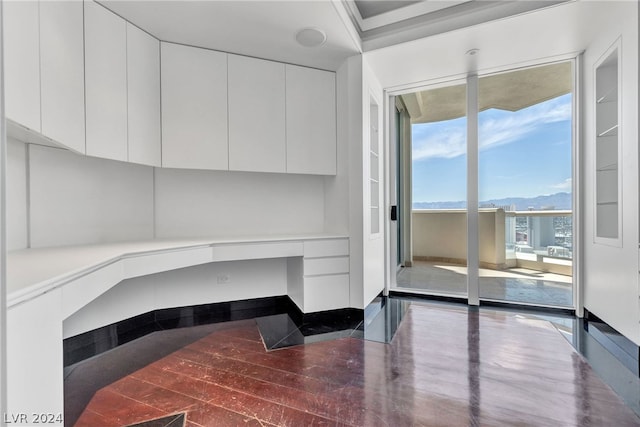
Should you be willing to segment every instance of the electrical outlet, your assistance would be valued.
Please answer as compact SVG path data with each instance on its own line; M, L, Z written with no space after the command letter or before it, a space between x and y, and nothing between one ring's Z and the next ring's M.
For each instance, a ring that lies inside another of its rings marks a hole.
M231 282L231 276L227 274L217 275L217 283L220 284L226 284Z

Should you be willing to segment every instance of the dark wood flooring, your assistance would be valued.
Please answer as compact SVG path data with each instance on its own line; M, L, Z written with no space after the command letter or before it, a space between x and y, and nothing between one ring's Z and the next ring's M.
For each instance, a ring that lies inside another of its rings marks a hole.
M391 343L385 344L353 338L345 338L270 351L266 351L254 320L224 323L208 335L98 391L77 421L76 426L125 426L173 414L186 413L186 426L308 426L312 425L393 426L640 426L640 420L607 385L600 380L588 364L550 323L506 313L487 313L472 309L412 305Z

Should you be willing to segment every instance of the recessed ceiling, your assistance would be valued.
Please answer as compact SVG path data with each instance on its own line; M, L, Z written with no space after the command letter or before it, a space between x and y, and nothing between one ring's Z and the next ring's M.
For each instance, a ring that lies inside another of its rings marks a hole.
M356 0L342 2L349 11L353 21L362 35L366 38L366 33L369 31L383 28L418 17L422 17L465 3L469 3L476 0L425 0L409 1L399 0L395 1L375 0Z
M198 1L135 0L131 1L111 0L101 0L101 4L161 40L312 67L336 71L347 57L360 53L358 39L349 29L336 6L332 1ZM318 28L326 34L326 40L320 47L305 47L296 42L296 34L303 28Z
M410 1L367 1L356 0L342 2L359 34L362 44L363 51L370 51L406 42L436 35L487 22L526 13L570 0L534 0L512 1L488 0L432 0Z

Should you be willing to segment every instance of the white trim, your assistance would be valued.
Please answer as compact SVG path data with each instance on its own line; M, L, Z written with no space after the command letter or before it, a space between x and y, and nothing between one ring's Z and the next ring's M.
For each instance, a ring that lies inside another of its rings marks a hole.
M0 418L0 426L5 426L4 416L7 412L7 316L7 231L6 222L7 212L6 193L7 165L6 161L7 153L6 122L4 92L4 34L0 30L0 414L4 415ZM0 2L0 23L3 22L3 6L4 2Z
M572 113L573 120L572 145L572 204L573 214L572 218L573 252L572 284L573 294L573 300L576 316L581 318L584 314L584 293L581 285L582 281L583 249L584 236L583 223L584 213L582 192L583 160L583 153L581 149L583 137L583 123L582 118L584 113L583 86L584 59L582 53L573 60L573 76L574 74Z
M331 0L333 6L343 23L343 24L359 53L362 53L363 51L362 41L359 33L350 16L352 12L350 2L339 0Z

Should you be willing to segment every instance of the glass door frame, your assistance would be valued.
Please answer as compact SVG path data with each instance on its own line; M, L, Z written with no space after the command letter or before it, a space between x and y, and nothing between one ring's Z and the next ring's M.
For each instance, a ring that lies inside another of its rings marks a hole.
M571 137L572 155L572 225L573 247L572 284L573 308L577 316L583 317L583 293L581 289L582 251L582 213L581 180L582 170L580 160L582 156L579 142L582 138L581 123L583 104L581 93L583 60L583 54L579 54L538 61L517 66L512 66L480 73L473 69L467 75L445 81L445 85L453 84L465 80L467 84L467 264L467 304L475 306L480 305L479 290L479 231L478 226L479 206L478 193L479 189L478 162L479 143L478 138L478 79L485 76L509 72L520 69L561 62L571 62L573 73L572 104L572 133ZM389 211L393 203L389 203L389 194L397 196L395 189L390 192L390 187L396 187L399 173L406 174L402 167L406 162L398 162L396 121L395 116L396 96L443 85L443 80L431 83L423 83L414 87L403 86L400 90L385 89L385 112L387 132L385 144L388 155L385 166L388 184L386 206ZM387 279L385 283L384 295L388 295L389 290L396 287L395 274L396 269L395 252L391 252L390 241L390 233L397 233L397 224L387 220L385 222L387 246ZM404 205L404 210L411 210L410 196L409 203ZM407 201L397 199L398 204ZM399 171L395 165L401 165ZM394 167L389 166L393 161Z

